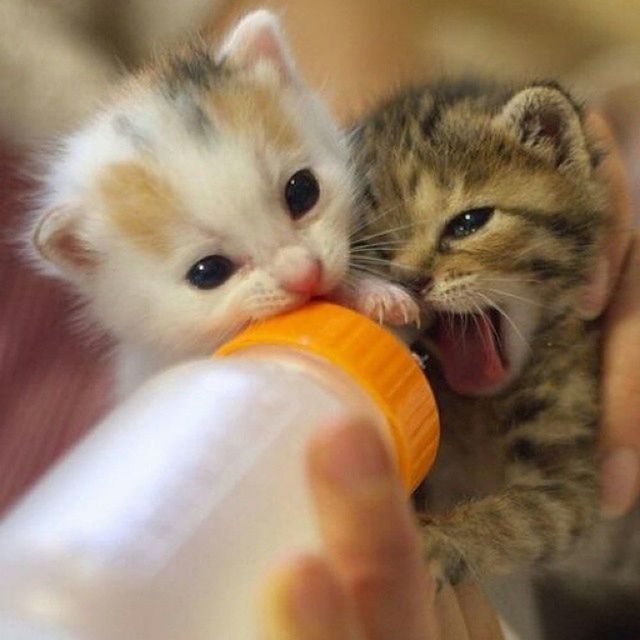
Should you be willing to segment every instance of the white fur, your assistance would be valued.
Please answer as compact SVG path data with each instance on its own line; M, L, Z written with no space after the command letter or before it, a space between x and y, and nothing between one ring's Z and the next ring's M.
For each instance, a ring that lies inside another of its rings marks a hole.
M213 135L202 137L187 126L179 101L171 101L154 87L127 97L96 116L87 126L66 140L47 177L44 205L35 225L60 206L76 215L74 233L99 257L96 269L82 271L59 262L55 274L75 283L87 299L90 314L119 341L120 392L127 391L155 369L186 357L210 354L220 342L247 323L305 303L307 296L286 291L281 285L283 271L295 272L305 260L320 259L323 276L320 293L330 291L345 277L348 261L348 230L353 191L348 169L346 150L338 132L322 106L298 80L279 87L283 107L304 142L298 153L286 153L270 146L267 138L253 132L235 132L215 122ZM166 260L137 246L114 227L95 188L99 175L111 164L151 157L156 172L172 187L183 210L180 226L172 227L171 255ZM296 222L291 219L282 200L287 178L304 167L311 167L320 184L320 199L312 211ZM197 260L212 254L226 255L242 266L227 282L212 290L197 290L185 280L186 273ZM270 59L252 59L246 76L256 83L279 82ZM125 115L138 135L133 140L113 125L118 115ZM282 42L277 22L271 15L266 22ZM234 39L232 35L225 46L225 56L233 56ZM286 49L281 51L292 74L293 64ZM257 15L264 28L265 11Z
M270 62L285 81L297 81L297 74L292 56L278 20L273 13L267 10L261 9L246 15L229 35L218 52L217 59L232 58L241 66L250 66L262 61Z

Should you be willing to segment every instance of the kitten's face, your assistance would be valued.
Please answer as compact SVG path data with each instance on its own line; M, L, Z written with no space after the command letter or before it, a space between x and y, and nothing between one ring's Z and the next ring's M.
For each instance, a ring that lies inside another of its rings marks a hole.
M449 385L458 392L469 394L495 393L503 389L517 376L527 358L538 326L576 303L578 294L588 275L602 219L591 178L590 160L578 116L561 92L550 88L534 88L522 91L502 107L468 102L434 105L429 94L411 98L411 104L392 103L374 117L356 137L360 165L364 168L370 185L369 202L373 209L363 244L371 244L378 256L362 263L368 268L381 267L391 276L413 290L433 319L430 335Z
M266 29L238 35L239 27L227 43L223 64L217 64L205 44L186 52L132 83L123 98L68 144L53 176L53 213L45 217L36 235L41 252L62 267L89 297L96 317L121 339L146 344L173 355L207 352L245 323L298 306L313 296L331 291L345 275L348 256L348 229L352 192L344 149L329 119L295 75L270 18Z

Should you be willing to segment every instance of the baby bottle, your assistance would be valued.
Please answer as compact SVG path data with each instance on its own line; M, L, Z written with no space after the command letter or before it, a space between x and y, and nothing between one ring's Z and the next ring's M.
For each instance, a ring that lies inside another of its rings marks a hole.
M434 460L438 438L437 412L431 392L412 354L390 333L351 310L320 302L253 326L222 347L214 357L176 366L156 376L107 417L0 522L0 639L10 640L260 640L260 630L256 618L256 602L268 571L286 555L320 546L305 474L305 447L311 433L332 416L352 413L369 416L391 446L408 492L420 482Z

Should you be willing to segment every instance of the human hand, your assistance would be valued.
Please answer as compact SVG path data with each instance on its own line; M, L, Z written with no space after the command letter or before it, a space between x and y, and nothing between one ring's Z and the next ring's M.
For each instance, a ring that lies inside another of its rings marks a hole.
M602 117L592 112L587 119L587 126L594 136L606 146L608 152L599 169L602 180L607 186L612 214L612 222L605 254L585 298L585 314L591 317L598 316L605 308L602 381L602 422L601 445L603 455L602 470L602 514L612 517L622 515L632 507L640 494L640 374L637 369L640 358L640 232L634 228L631 203L624 165L614 142L611 130Z
M324 554L295 557L274 574L266 591L265 626L267 640L443 640L503 639L496 617L477 586L469 582L454 588L446 584L438 593L433 578L428 574L421 554L419 536L409 504L387 450L373 427L363 422L341 420L316 435L309 449L309 472L317 516L324 542Z

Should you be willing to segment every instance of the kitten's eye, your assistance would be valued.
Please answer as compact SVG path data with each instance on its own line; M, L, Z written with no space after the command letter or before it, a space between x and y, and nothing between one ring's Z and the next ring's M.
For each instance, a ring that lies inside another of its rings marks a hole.
M482 207L468 210L458 215L451 219L444 229L442 237L455 238L459 238L468 236L474 233L486 224L494 213L494 207Z
M199 289L211 289L219 286L229 279L236 269L235 265L231 260L224 256L218 255L213 255L202 258L191 267L186 275L186 279L195 287Z
M297 219L301 217L316 205L318 201L320 193L318 181L310 169L302 169L291 176L286 184L284 194L286 204L293 219Z

